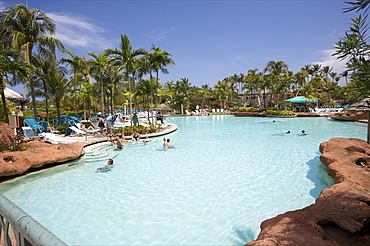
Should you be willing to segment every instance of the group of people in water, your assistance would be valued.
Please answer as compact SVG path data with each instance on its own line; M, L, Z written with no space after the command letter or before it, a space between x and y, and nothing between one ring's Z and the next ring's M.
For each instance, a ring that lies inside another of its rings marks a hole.
M117 146L117 149L123 149L125 143L142 141L145 144L149 143L151 140L148 135L141 139L141 135L135 131L134 132L131 137L131 140L125 138L121 135L122 134L118 135L118 138L114 139L113 135L109 134L108 137L108 142L109 140L112 144ZM169 148L173 148L174 147L169 138L163 137L163 141L164 141L163 145L163 149L166 150Z
M122 137L122 135L118 135L118 137L117 139L113 139L112 135L108 137L108 140L113 144L117 146L117 149L123 149L124 144L129 142L130 140L127 140ZM97 169L96 172L106 172L111 171L111 169L114 165L113 159L109 159L107 165L106 165L103 167ZM166 150L170 148L174 148L174 146L170 140L169 138L163 137L163 149ZM140 141L140 137L140 135L136 132L134 132L132 136L132 140L131 141ZM143 139L141 141L143 141L145 145L146 144L151 141L148 137L148 135Z
M300 135L306 135L308 134L304 131L306 130L302 130ZM290 134L291 132L292 131L288 131L284 133L282 134Z

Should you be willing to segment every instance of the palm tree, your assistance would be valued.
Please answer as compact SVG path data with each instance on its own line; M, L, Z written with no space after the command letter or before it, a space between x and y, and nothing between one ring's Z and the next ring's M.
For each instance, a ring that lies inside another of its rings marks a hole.
M71 81L66 78L64 73L61 71L59 67L51 67L48 71L43 77L43 81L44 80L47 87L48 95L54 100L57 111L58 116L58 120L60 123L60 115L61 103L64 98L66 95L70 87Z
M44 78L46 74L47 74L51 71L50 70L54 71L58 65L57 64L55 55L54 57L53 55L52 59L41 56L39 55L34 57L35 59L36 70L35 85L35 89L39 87L41 91L40 92L36 90L35 93L36 93L38 97L44 97L45 99L46 117L49 117L49 99L51 99L47 89L47 82ZM40 83L38 84L37 82L39 79Z
M225 102L230 94L231 93L231 89L230 88L227 84L227 83L220 81L219 80L215 86L214 86L216 94L217 94L219 100L221 100L223 107L224 109L225 107Z
M177 105L178 104L179 105L178 109L181 109L181 113L183 114L183 107L188 108L190 100L189 99L189 94L191 83L190 84L188 78L181 78L180 81L176 81L175 86L174 84L174 89L176 93L174 98Z
M327 77L328 77L332 70L332 68L328 66L324 66L321 70L325 75Z
M47 34L54 34L56 25L51 18L50 18L40 10L34 9L29 10L27 6L23 4L19 4L12 7L7 7L4 11L0 13L0 25L2 28L0 35L3 39L5 37L12 42L12 46L24 54L25 59L28 64L34 64L33 56L35 47L37 48L37 52L44 55L49 54L47 53L55 54L56 49L62 50L64 47L60 41L50 36L44 36ZM37 120L36 98L35 94L33 77L30 73L29 79L30 83L31 94L33 102L34 114Z
M6 47L4 43L0 43L0 91L3 108L3 110L4 118L8 119L8 113L5 95L5 85L4 81L5 77L8 73L12 73L17 76L13 76L13 78L16 78L20 76L25 77L27 77L27 75L31 67L23 61L20 61L19 58L18 52L8 47Z
M344 12L348 12L356 10L357 13L359 11L365 9L365 13L368 9L368 5L370 2L369 0L360 0L356 2L351 2L347 1L346 3L347 3L351 5L351 7L347 7Z
M93 59L89 60L89 64L91 65L91 71L93 72L95 79L99 82L100 88L100 104L102 115L105 115L104 96L104 74L105 72L108 68L110 64L110 60L108 57L108 53L104 52L99 55L97 55L93 52L89 52L87 53L95 59Z
M288 71L288 65L282 61L269 61L264 70L264 73L268 73L276 75L284 74L283 73Z
M159 71L160 71L165 74L169 73L168 72L166 68L167 66L171 67L175 64L170 53L163 51L158 47L152 44L152 46L150 56L150 64L152 65L152 69L156 72L156 81L157 85L159 81ZM155 105L158 105L157 99L157 95ZM157 92L157 90L155 94L159 93ZM157 87L158 90L158 85Z
M109 55L112 55L113 60L115 64L120 66L125 69L126 77L126 81L128 82L130 97L130 111L131 127L132 125L132 94L131 81L130 75L132 75L132 81L135 86L134 74L138 69L137 64L139 57L146 55L146 51L142 48L137 49L133 49L127 35L121 35L121 39L120 48L110 49L106 51Z
M346 85L348 81L348 77L349 75L348 70L346 70L344 71L339 75L345 78L346 83Z
M74 105L75 111L77 113L79 101L77 98L78 98L76 94L77 92L77 88L81 85L82 81L78 81L83 77L82 69L83 71L84 63L84 58L80 56L75 55L72 51L66 51L62 53L70 56L70 58L67 58L63 57L60 61L61 64L65 64L65 63L71 67L72 79L71 83L73 88L72 96L74 100L75 106Z

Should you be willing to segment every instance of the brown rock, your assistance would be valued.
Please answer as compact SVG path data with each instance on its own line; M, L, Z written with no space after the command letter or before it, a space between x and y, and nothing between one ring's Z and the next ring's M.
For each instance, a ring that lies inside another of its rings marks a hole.
M65 143L53 144L48 141L41 141L35 140L29 142L25 144L26 150L22 151L10 152L4 152L0 153L0 177L17 175L22 174L26 172L32 168L39 168L45 165L51 164L55 164L65 162L79 158L83 153L83 145L80 143Z
M296 115L298 117L320 117L320 114L319 114L312 112L295 112L294 115Z
M358 139L334 138L321 144L320 149L322 155L320 159L327 167L328 174L336 180L336 184L329 188L322 191L315 204L302 209L282 214L261 223L261 232L256 240L247 244L248 246L261 245L370 245L370 147L365 141Z
M331 115L330 114L330 118L334 120L349 121L356 121L364 119L367 119L367 117L365 113L363 112L357 112L355 113L338 113Z
M267 112L265 111L257 111L253 112L234 112L233 115L236 116L250 116L261 117L265 117L267 116Z

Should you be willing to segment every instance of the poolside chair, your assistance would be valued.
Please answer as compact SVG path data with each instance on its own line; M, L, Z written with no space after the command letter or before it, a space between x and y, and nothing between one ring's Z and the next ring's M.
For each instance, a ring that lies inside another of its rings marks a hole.
M41 136L46 140L48 140L52 142L53 143L65 143L78 142L75 140L68 140L61 138L58 136L52 133L41 133L40 136Z
M38 133L39 132L40 132L45 128L39 124L34 118L26 118L28 119L24 119L24 122L32 129L36 129Z
M97 134L102 137L104 137L100 134L99 130L93 129L95 130L82 130L78 128L75 126L70 126L69 129L75 134L73 135L80 136L84 136L89 133L94 135Z
M73 135L81 136L86 135L87 131L86 133L85 131L80 129L75 126L69 126L69 129L71 129L73 133Z
M22 127L23 133L27 140L37 139L41 139L41 136L40 136L36 134L35 133L31 127Z

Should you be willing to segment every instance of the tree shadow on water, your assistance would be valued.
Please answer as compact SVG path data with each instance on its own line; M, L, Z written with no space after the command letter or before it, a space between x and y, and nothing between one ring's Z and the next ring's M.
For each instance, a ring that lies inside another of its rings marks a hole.
M247 229L247 228L243 226L235 226L234 225L233 230L237 236L233 238L230 240L234 243L232 245L238 246L242 246L249 242L250 242L256 239L256 236L252 229Z
M316 199L320 194L322 190L328 188L334 184L336 184L335 183L334 179L327 174L325 165L321 163L319 156L318 156L306 163L309 167L308 173L307 174L307 178L311 180L314 184L315 186L314 188L310 190L310 195Z

